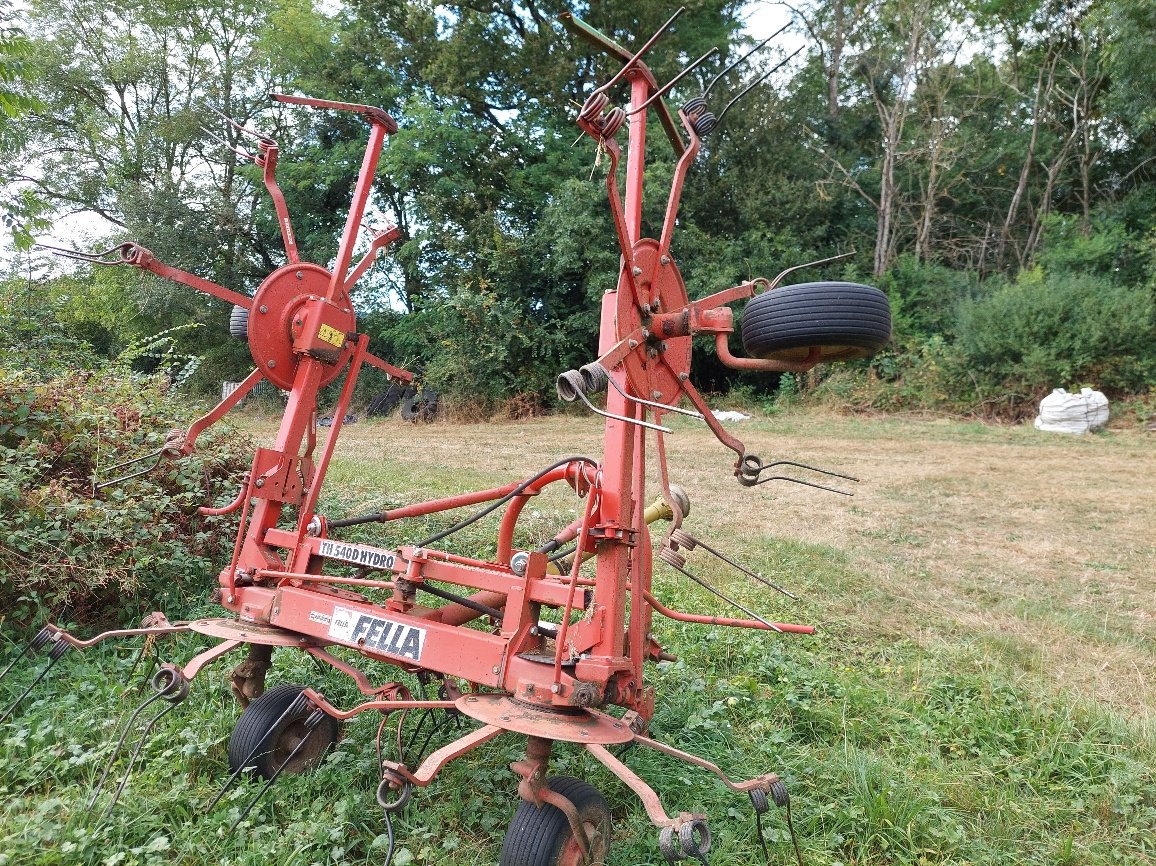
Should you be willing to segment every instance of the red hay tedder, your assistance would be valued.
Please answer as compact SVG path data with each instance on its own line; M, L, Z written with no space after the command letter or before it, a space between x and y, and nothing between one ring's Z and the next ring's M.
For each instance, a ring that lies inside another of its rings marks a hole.
M315 510L360 370L367 363L404 382L412 376L369 354L350 300L351 288L398 230L370 231L371 248L355 267L351 260L383 142L399 127L385 111L371 107L276 94L280 102L359 113L371 126L368 143L333 269L300 261L286 205L275 179L278 144L255 132L255 155L278 214L288 263L268 275L252 299L160 262L135 243L81 259L140 267L237 305L256 368L232 394L165 447L165 457L189 455L198 436L264 379L290 393L275 443L257 450L244 485L232 503L203 513L239 513L235 550L213 594L229 615L177 624L156 613L141 626L82 640L49 623L24 650L50 656L36 683L65 652L116 637L196 632L216 642L182 665L163 664L152 679L153 692L126 724L118 754L132 726L144 724L138 742L187 695L190 681L206 666L242 647L248 654L232 673L232 688L243 709L227 747L232 774L221 794L244 772L265 778L259 798L279 775L315 767L339 734L339 722L370 711L383 717L405 710L453 710L479 724L414 765L383 759L377 797L388 819L449 762L506 733L526 737L525 757L512 765L521 799L500 854L503 866L606 863L610 839L609 812L600 793L583 780L548 775L554 741L578 744L640 797L666 860L704 859L712 843L705 814L667 814L656 792L608 747L632 743L700 767L749 798L757 814L788 803L786 787L773 772L734 782L712 763L647 737L656 695L646 683L644 663L668 657L651 632L654 613L685 622L807 634L813 627L767 621L687 570L683 552L698 547L746 571L683 529L690 502L668 479L663 419L670 412L700 417L735 456L734 475L744 487L779 479L809 484L790 470L823 471L791 461L764 462L719 425L690 380L693 337L711 336L721 361L741 370L805 371L819 362L868 356L889 340L890 320L886 297L873 287L838 281L784 286L761 277L691 303L671 248L683 181L702 144L734 100L717 116L707 106L710 89L672 113L662 96L705 56L661 88L641 58L671 22L634 54L574 17L565 16L565 27L623 62L621 69L585 101L576 124L610 160L605 182L622 260L617 289L603 296L598 359L558 377L558 394L565 401L581 400L605 418L602 458L569 457L504 487L418 503L386 512L329 520ZM274 647L292 647L350 676L366 699L356 706L340 708L313 689L287 683L264 690ZM515 528L526 503L550 484L566 484L585 500L581 516L536 550L514 549ZM641 226L648 113L656 115L677 159L660 234L644 238ZM394 549L341 540L342 528L485 505L479 512L430 537ZM651 582L654 551L660 559L741 611L742 619L677 611L656 597ZM495 556L489 561L443 552L437 542L501 508ZM357 656L395 666L437 689L437 699L416 696L400 681L378 683L346 659ZM324 443L316 435L318 389L345 377ZM749 358L731 355L732 302L748 299L741 335ZM644 484L649 459L658 465L662 500L646 508ZM618 190L619 133L627 127L625 195ZM659 518L670 524L656 546L648 526ZM615 88L629 90L629 108L613 106ZM588 397L606 391L604 411ZM138 744L113 802L126 785ZM647 454L647 431L654 433L654 452Z

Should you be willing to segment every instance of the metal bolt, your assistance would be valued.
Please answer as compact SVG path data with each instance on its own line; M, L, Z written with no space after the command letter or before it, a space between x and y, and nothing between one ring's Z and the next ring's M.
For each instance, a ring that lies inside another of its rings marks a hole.
M632 270L632 274L635 276L640 276L642 273L642 269L636 265Z
M296 273L296 277L299 281L303 279L303 272L301 271L297 271Z
M259 478L254 482L254 486L258 488L262 488L265 484L265 479Z
M500 717L500 720L504 721L508 721L510 720L510 716L508 715L504 715Z
M662 392L658 390L654 390L652 393L652 399L657 401L661 399L662 395Z
M612 726L616 729L621 729L623 725L619 722L615 722Z
M658 313L661 309L661 298L656 298L653 302L652 306L654 311L654 312Z
M649 315L652 311L651 305L647 303L642 305L642 312Z
M268 309L267 305L262 304L259 308L259 312L263 314L267 313Z
M679 380L683 382L688 381L689 377L688 373L684 372L680 372L678 376Z
M492 673L497 674L498 674L500 670L500 666L494 666L492 669Z
M666 265L670 263L670 259L668 255L664 255L660 257L661 264Z
M551 692L555 694L560 693L561 689L559 684L556 683L551 686Z
M585 737L589 736L589 731L585 729L580 729L579 733L580 733L581 736Z
M235 604L236 602L236 598L234 595L230 595L226 598L226 602L229 604Z
M647 329L643 329L642 331L642 335L644 338L648 338L651 336L651 332Z
M667 345L665 341L663 341L658 344L658 351L663 352L667 351Z
M267 361L267 367L271 369L276 367L276 363L274 359L271 359Z
M638 346L638 341L631 339L628 342L628 346L631 350Z
M476 702L477 698L473 696L470 696L466 698L467 702Z

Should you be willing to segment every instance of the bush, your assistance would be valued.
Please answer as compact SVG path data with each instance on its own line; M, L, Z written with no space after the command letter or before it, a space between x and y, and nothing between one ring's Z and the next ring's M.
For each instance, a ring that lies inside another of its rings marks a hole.
M1083 274L1047 275L1035 270L1023 272L1015 282L1000 286L984 298L962 304L958 329L958 343L966 364L985 391L1017 392L1026 399L1035 399L1055 387L1093 384L1118 396L1143 391L1156 377L1156 304L1147 288L1115 285L1103 276Z
M10 285L0 285L0 371L12 371L23 370L43 380L80 369L89 370L94 369L103 362L88 341L57 320L54 309L29 295L21 296Z
M875 282L886 293L891 304L895 339L900 342L913 338L923 338L935 335L949 336L955 332L956 312L961 302L974 296L978 289L978 282L973 272L953 270L939 264L920 261L910 254L900 255L892 269Z
M155 471L117 485L95 490L96 475L126 473L139 467L112 470L115 463L159 449L174 426L185 427L191 412L168 397L164 381L125 375L108 366L97 375L81 371L40 382L30 372L0 372L0 511L5 517L5 531L0 541L0 618L25 624L50 611L59 615L67 605L70 619L101 624L124 624L148 609L183 605L192 590L204 590L231 552L234 534L228 517L204 518L195 512L208 498L231 498L248 466L248 450L235 434L200 437L196 454L185 460L163 460Z

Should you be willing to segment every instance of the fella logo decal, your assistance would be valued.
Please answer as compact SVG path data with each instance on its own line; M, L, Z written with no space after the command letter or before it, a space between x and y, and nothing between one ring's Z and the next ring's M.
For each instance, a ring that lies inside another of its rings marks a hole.
M330 637L348 643L359 644L368 649L373 649L392 655L420 661L427 630L340 607L335 607L328 633Z
M342 543L327 539L321 541L318 548L318 554L322 557L339 560L353 564L378 569L391 570L396 562L395 553L364 545Z

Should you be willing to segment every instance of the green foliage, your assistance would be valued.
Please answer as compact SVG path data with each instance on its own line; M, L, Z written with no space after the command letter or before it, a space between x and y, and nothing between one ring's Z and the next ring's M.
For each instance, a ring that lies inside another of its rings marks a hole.
M1085 227L1073 216L1053 216L1047 220L1047 232L1036 263L1045 273L1090 274L1099 276L1117 283L1138 283L1144 279L1143 269L1139 266L1136 240L1123 222L1106 215L1097 219L1093 226Z
M985 387L1006 389L1034 399L1056 386L1090 384L1119 393L1137 392L1150 385L1156 375L1156 357L1152 350L1156 337L1156 304L1147 288L1115 285L1102 277L1068 274L1050 275L1036 269L961 307L958 341L967 365Z
M161 380L120 373L110 365L98 372L73 372L58 378L35 377L21 372L0 371L0 509L5 514L6 530L0 545L0 617L26 623L48 611L60 613L66 606L74 619L123 625L137 612L160 605L179 609L206 590L211 576L232 547L228 519L197 516L196 508L237 485L247 462L236 437L225 434L203 438L194 457L180 460L161 459L154 472L102 489L97 484L153 465L174 426L188 422L190 411L173 400ZM126 459L155 454L139 464L116 468Z
M977 293L978 287L974 273L950 269L940 264L922 262L912 255L904 253L877 284L888 296L891 303L894 338L899 341L936 335L946 338L954 334L958 304Z
M0 25L0 118L14 118L38 106L38 102L16 88L28 74L26 62L31 53L32 46L23 29L12 23L12 3L8 0L1 0L0 5L0 13L6 21ZM0 130L5 126L4 120L0 119Z
M252 142L204 108L211 105L279 140L279 173L304 259L327 263L333 254L367 135L363 120L345 113L268 106L263 94L278 89L383 106L401 121L383 155L371 198L371 222L395 222L403 235L354 293L363 322L390 359L417 367L459 402L495 406L513 400L549 403L553 376L594 357L599 299L617 280L618 254L593 145L574 141L573 110L618 64L556 24L562 3L472 6L356 0L318 11L307 0L168 2L143 8L126 1L37 0L27 9L27 35L12 42L19 86L45 105L0 127L5 177L28 176L3 188L9 221L25 243L42 208L89 210L171 263L245 292L284 261L277 218L262 188L260 170L212 137L251 148ZM859 252L839 268L879 282L892 299L897 348L871 366L854 367L823 380L867 405L968 409L1011 382L1018 401L1048 388L1056 365L975 373L968 365L989 362L958 341L960 303L974 301L989 280L1041 266L1050 280L1086 274L1120 285L1153 285L1152 76L1142 61L1152 37L1150 4L1136 0L1102 0L1078 16L1055 2L802 1L795 20L813 47L735 105L689 170L672 251L692 297L853 248ZM207 392L249 368L248 353L225 337L226 306L136 270L100 269L40 282L68 328L111 357L134 341L186 322L202 323L195 352L205 360L189 386ZM722 50L668 96L677 105L745 49L739 3L710 0L689 10L646 56L662 81L713 45ZM624 6L594 4L579 14L624 45L635 45L668 17L666 5L648 1ZM675 163L662 133L651 125L643 233L656 235ZM1099 372L1135 391L1155 349L1140 358L1113 358L1115 338L1059 366ZM722 367L700 340L694 364L699 386L715 390L753 382ZM720 79L711 97L717 111L751 79L752 67ZM768 67L781 56L773 43L750 61ZM957 51L964 33L980 48Z
M39 298L33 295L33 286L21 287L14 281L0 285L0 371L12 374L23 371L42 380L96 368L102 362L90 343L79 337L76 330L59 321L52 306L43 304Z

